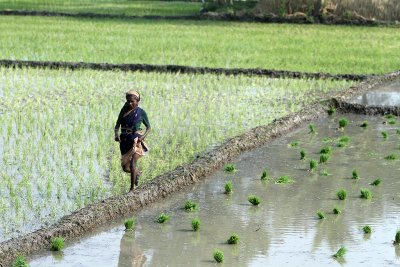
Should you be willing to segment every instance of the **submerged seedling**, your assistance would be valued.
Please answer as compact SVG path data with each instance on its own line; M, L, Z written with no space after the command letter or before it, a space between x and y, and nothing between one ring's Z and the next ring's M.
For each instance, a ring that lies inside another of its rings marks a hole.
M236 166L233 164L227 164L224 166L224 170L227 172L231 173L236 171Z
M261 201L257 196L253 195L252 195L248 197L248 201L253 205L256 206L260 204L261 202Z
M347 194L346 190L342 189L338 191L337 194L338 198L341 200L345 200L347 196Z
M371 183L370 184L370 185L377 186L381 183L381 179L379 178L375 180Z
M319 219L325 219L326 218L325 213L321 211L317 211L317 213L316 213Z
M370 190L366 189L362 189L360 190L361 194L360 197L364 199L370 199L372 198L372 194Z
M309 126L310 132L308 133L314 133L312 134L316 133L316 129L314 124L309 124Z
M338 207L334 207L333 209L333 213L336 214L340 214L341 212L341 211Z
M391 155L388 155L384 158L387 160L396 160L397 158L398 157L394 154L389 154Z
M294 183L294 180L289 176L282 176L278 178L275 182L275 184L289 184Z
M237 244L239 240L239 236L236 234L232 234L234 235L231 235L227 241L228 244Z
M225 190L225 194L230 194L234 191L232 191L233 186L232 181L229 181L225 183L225 188L224 186Z
M25 257L20 255L21 256L18 256L12 265L12 267L29 267L28 263L26 262Z
M196 231L200 230L201 221L198 219L193 219L191 225L192 223L192 228L195 232Z
M381 134L382 136L385 140L388 139L388 133L386 131L382 131Z
M298 141L293 141L292 143L291 141L290 147L294 148L297 147L298 147L299 143Z
M64 247L64 240L65 242L64 238L60 237L56 237L51 240L51 250L54 251L61 251Z
M300 153L300 158L301 160L305 159L306 155L305 151L303 150L301 150Z
M221 263L224 261L224 255L223 251L219 250L215 250L213 254L213 256L216 262Z
M365 128L369 126L369 122L367 121L365 121L359 126Z
M170 217L170 216L164 213L161 213L158 218L157 221L159 223L165 223L169 221Z
M262 180L268 180L270 178L269 173L267 169L264 169L260 178Z
M320 173L321 176L327 176L332 175L326 170L322 170Z
M189 200L185 203L185 207L184 207L186 211L193 211L197 210L197 204L194 202L190 200Z
M317 168L318 164L319 163L315 160L311 160L310 163L310 171L312 171Z
M352 172L352 179L359 179L360 177L357 170L355 168Z
M339 121L339 128L343 129L344 128L348 125L349 122L347 118L341 118Z
M370 234L372 231L371 227L368 225L366 225L362 228L365 234Z
M336 113L336 109L332 107L331 108L327 110L328 115L330 115L330 116L335 114Z
M341 258L345 255L346 251L346 248L342 246L333 256L333 257L337 258Z
M328 154L322 154L320 155L320 159L319 163L327 163L330 157Z
M128 231L133 230L135 225L135 220L134 218L130 218L126 220L125 220L124 224L125 226L125 230Z

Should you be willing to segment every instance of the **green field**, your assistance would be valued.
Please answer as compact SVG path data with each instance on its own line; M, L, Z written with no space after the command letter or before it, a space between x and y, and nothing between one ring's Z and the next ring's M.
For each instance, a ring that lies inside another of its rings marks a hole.
M198 75L110 72L84 70L74 71L62 70L10 69L0 68L0 123L3 127L0 133L0 225L0 241L54 222L64 215L100 199L127 192L129 187L129 176L121 172L119 145L113 141L113 128L119 112L124 102L124 92L132 88L139 88L143 99L140 105L147 111L153 130L147 139L151 149L149 155L140 160L140 166L143 171L142 183L150 181L155 177L182 164L189 162L197 155L229 138L242 133L256 126L268 124L274 119L298 110L310 103L352 85L347 81L279 79L239 76Z
M9 59L57 61L71 61L123 63L172 64L207 67L242 68L260 68L295 71L362 74L380 74L400 69L400 36L397 28L381 27L364 27L307 25L241 23L206 21L171 21L88 19L4 16L0 20L0 59Z
M154 15L161 16L175 16L194 15L198 14L202 6L201 2L179 1L148 1L116 0L88 0L78 1L74 0L70 1L58 0L18 0L6 1L0 1L0 10L14 10L37 11L46 11L70 13L86 13L109 14L117 15L138 16Z

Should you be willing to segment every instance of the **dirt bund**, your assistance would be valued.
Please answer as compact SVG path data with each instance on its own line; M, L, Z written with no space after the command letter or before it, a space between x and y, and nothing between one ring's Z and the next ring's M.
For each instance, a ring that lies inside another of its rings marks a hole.
M0 267L9 266L18 255L27 255L50 247L51 239L55 237L63 237L68 240L76 238L96 228L113 220L124 217L143 208L147 205L161 199L202 179L243 152L257 147L286 133L306 122L328 116L326 111L328 107L337 105L340 111L345 100L361 93L365 92L378 85L395 79L400 76L400 71L386 75L369 79L349 88L332 99L322 101L309 106L297 112L276 120L270 124L254 128L246 133L228 140L223 144L197 158L192 162L157 177L152 181L136 189L133 194L128 194L109 198L83 208L63 218L57 223L49 227L40 229L32 233L0 243ZM350 111L344 108L345 113Z
M135 16L115 14L85 13L73 13L49 11L7 10L0 10L0 15L25 16L49 16L53 17L57 16L83 18L96 18L119 19L129 19L170 20L208 20L223 21L246 22L271 23L281 23L304 24L315 24L338 25L367 26L398 26L397 22L381 21L368 19L363 17L351 18L341 18L333 15L317 18L309 17L304 14L298 15L290 15L283 17L275 15L257 15L245 14L241 15L235 14L209 12L192 15L172 16L159 16L155 15Z
M262 76L274 78L295 78L302 79L307 78L322 79L345 80L360 81L375 76L373 75L347 74L312 73L276 70L258 69L252 69L236 68L232 69L222 68L195 67L176 65L161 65L139 64L120 64L98 63L74 62L35 61L5 60L0 60L0 66L11 68L21 68L28 67L35 68L58 69L70 69L74 70L81 69L87 69L107 71L113 70L132 71L154 72L169 73L204 74L231 75L241 75Z

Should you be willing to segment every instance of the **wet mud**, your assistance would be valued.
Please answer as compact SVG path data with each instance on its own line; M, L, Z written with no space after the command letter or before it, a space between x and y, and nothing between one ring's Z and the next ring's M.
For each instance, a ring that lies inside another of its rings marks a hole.
M19 255L28 255L34 252L50 247L51 238L62 236L67 240L76 238L87 233L87 232L116 219L139 210L148 205L201 180L243 152L255 148L284 134L307 122L320 118L326 117L328 107L335 107L339 110L347 112L352 106L345 105L345 101L356 95L363 93L381 84L395 80L400 77L400 71L383 76L372 78L348 89L331 99L319 102L275 121L269 125L257 127L244 134L230 139L223 144L210 151L205 153L190 163L179 167L169 172L157 177L151 182L136 189L133 194L112 197L95 204L90 205L69 215L64 217L56 224L21 237L8 240L0 244L0 267L8 266Z
M254 69L236 68L232 69L222 68L195 67L176 65L162 65L140 64L120 64L98 63L74 62L35 61L5 60L0 60L0 66L11 68L22 68L26 67L56 69L69 69L73 70L80 69L89 69L107 71L113 70L130 71L156 72L165 73L209 74L240 75L262 76L274 78L296 78L300 79L309 78L322 79L345 80L360 81L375 76L373 75L345 74L313 73L288 71L261 69Z

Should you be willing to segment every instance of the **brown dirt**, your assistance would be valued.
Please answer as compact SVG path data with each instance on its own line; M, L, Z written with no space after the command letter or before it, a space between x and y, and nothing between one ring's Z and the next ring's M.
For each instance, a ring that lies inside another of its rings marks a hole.
M344 105L346 99L369 90L378 85L396 79L400 76L400 71L387 75L370 79L348 89L329 100L322 101L309 106L298 112L279 119L268 125L257 127L242 135L233 138L211 151L204 154L190 163L157 177L152 181L140 187L132 194L112 197L95 204L90 205L62 218L59 222L49 227L41 229L29 234L0 243L0 267L8 266L19 255L27 255L50 247L50 240L55 237L63 237L67 239L76 238L112 220L123 217L127 214L137 211L150 204L204 178L218 168L244 151L252 149L286 133L302 124L320 117L327 116L326 110L328 106L335 106L345 112L352 111L350 106Z

